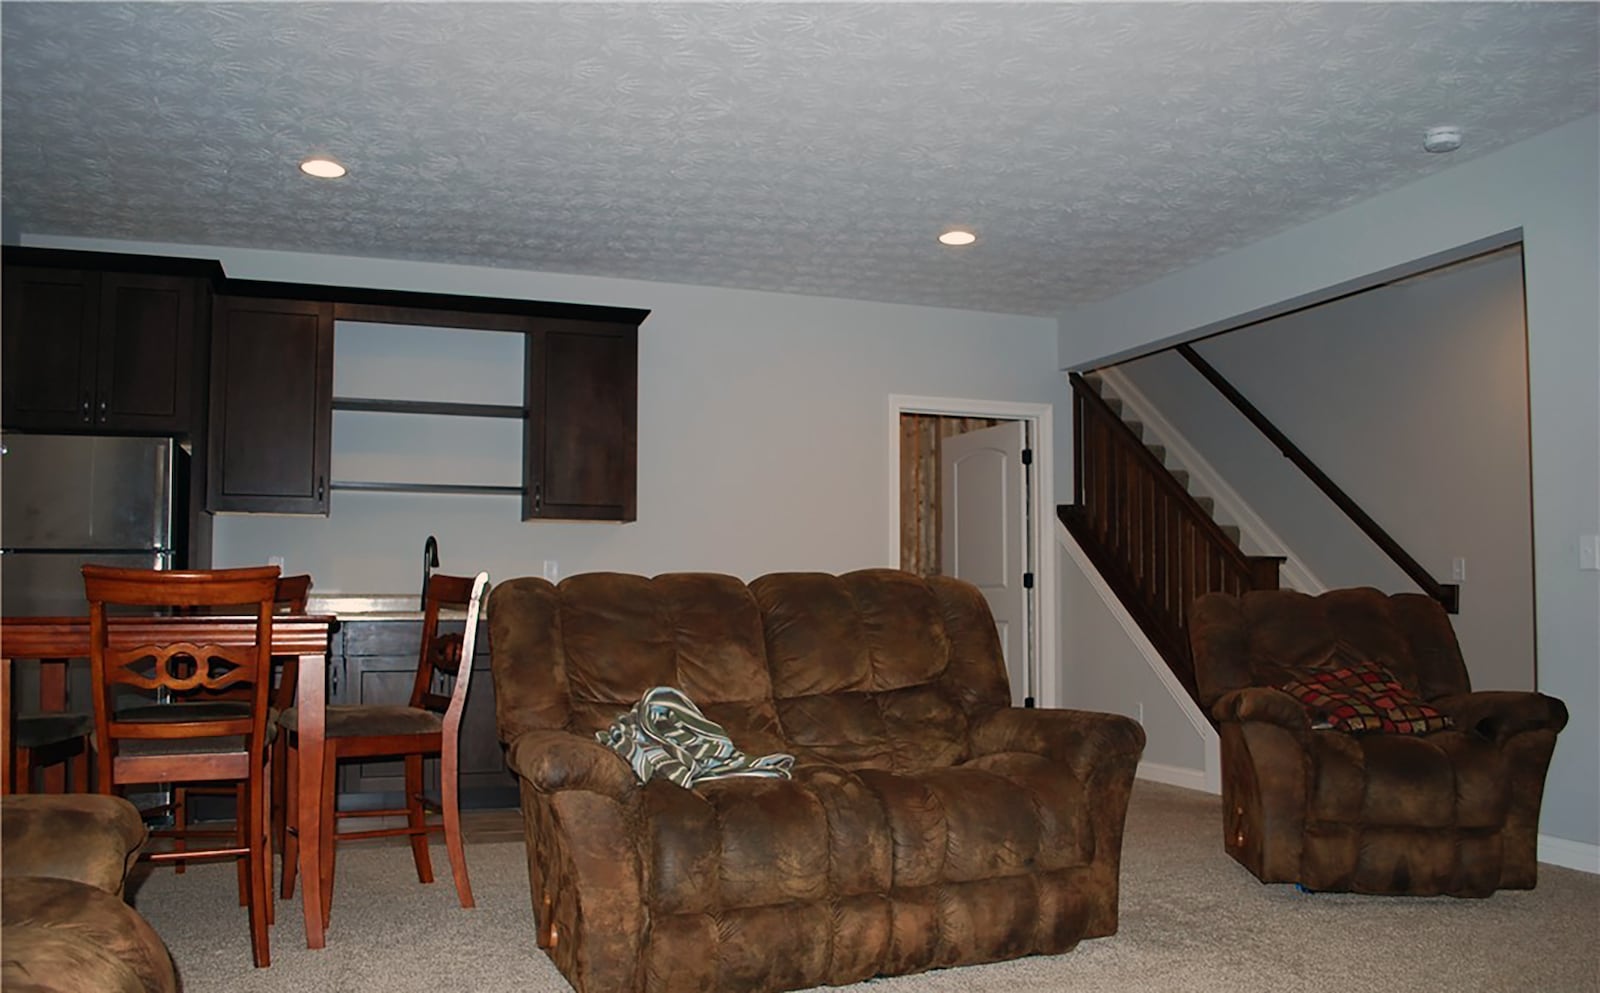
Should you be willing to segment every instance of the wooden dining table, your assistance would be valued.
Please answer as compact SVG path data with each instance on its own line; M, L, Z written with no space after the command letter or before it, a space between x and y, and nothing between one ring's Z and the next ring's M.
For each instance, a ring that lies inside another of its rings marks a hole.
M326 706L326 665L330 636L339 624L335 616L277 615L272 622L272 654L299 656L296 702L298 718L298 800L299 872L306 881L324 880L324 862L333 854L320 849L324 797L323 776ZM63 710L66 702L66 659L87 658L91 650L88 616L0 618L0 659L32 659L41 661L40 710ZM181 641L227 647L256 643L256 618L207 615L166 617L114 617L107 628L111 645L128 647ZM307 946L314 949L324 948L327 922L314 887L301 888Z

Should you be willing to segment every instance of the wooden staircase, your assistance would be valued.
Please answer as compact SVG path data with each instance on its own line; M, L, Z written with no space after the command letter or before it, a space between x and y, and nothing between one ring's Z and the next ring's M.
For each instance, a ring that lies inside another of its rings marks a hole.
M1059 517L1183 685L1199 703L1186 626L1189 606L1200 595L1211 592L1241 593L1253 589L1277 589L1283 556L1249 556L1240 548L1238 527L1217 523L1212 499L1190 493L1188 473L1165 465L1165 451L1144 441L1142 424L1124 419L1120 401L1103 394L1103 382L1095 374L1070 376L1074 399L1074 502L1058 508Z

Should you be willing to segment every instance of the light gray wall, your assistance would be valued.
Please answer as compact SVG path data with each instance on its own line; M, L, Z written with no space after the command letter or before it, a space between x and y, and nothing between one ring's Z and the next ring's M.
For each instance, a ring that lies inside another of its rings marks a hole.
M1477 689L1535 689L1532 546L1524 310L1520 251L1511 250L1208 339L1195 348L1436 578L1449 583L1453 558L1467 561L1459 614L1451 618ZM1392 593L1419 588L1178 354L1162 351L1118 366L1327 587L1371 585Z
M887 398L894 393L1011 402L1055 403L1066 395L1055 362L1054 320L544 273L209 247L33 238L30 244L219 258L230 277L349 285L646 308L652 311L639 334L638 521L627 524L522 523L515 498L334 492L330 517L220 516L215 521L215 560L219 566L254 563L282 554L287 570L311 572L318 592L409 593L419 588L422 539L438 535L443 570L489 570L495 580L540 572L543 559L557 559L561 572L715 570L750 578L768 571L798 569L838 571L890 563L890 415ZM412 450L427 447L423 465L497 472L492 445L439 443L403 415L339 415L333 444L342 468L400 476L418 467ZM478 386L493 376L492 363L462 357L447 339L402 335L394 348L340 349L336 335L336 376L352 390L413 387L433 371L448 370Z
M1167 780L1174 769L1189 773L1198 788L1205 769L1205 742L1144 655L1138 650L1072 555L1058 542L1051 542L1057 561L1060 618L1059 632L1063 707L1117 713L1142 721L1148 738L1141 760L1142 764L1164 766Z
M1593 847L1600 839L1600 572L1579 570L1579 536L1600 533L1600 292L1600 117L1588 117L1109 299L1061 315L1060 356L1063 368L1080 368L1139 353L1200 330L1235 326L1242 315L1263 314L1288 301L1321 298L1331 288L1369 280L1372 274L1520 229L1524 246L1529 354L1536 605L1541 689L1566 701L1573 717L1558 743L1545 790L1541 831L1560 839Z

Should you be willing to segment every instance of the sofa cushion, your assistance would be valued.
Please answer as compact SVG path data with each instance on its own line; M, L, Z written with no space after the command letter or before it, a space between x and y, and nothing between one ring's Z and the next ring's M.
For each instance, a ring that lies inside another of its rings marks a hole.
M685 692L713 720L724 726L737 746L751 755L784 751L771 701L771 681L766 669L761 617L748 588L734 577L686 573L649 578L601 573L571 577L558 586L555 619L564 656L564 679L570 708L567 729L590 734L603 729L653 686L673 686Z
M1318 734L1311 739L1312 778L1307 811L1313 822L1357 824L1433 829L1450 828L1492 829L1503 823L1510 803L1511 778L1505 755L1494 745L1467 733L1452 730L1426 736Z
M164 944L148 923L115 893L76 880L25 876L0 881L0 924L5 928L5 990L13 990L13 969L19 973L17 988L66 991L103 990L157 993L175 988L174 968ZM115 969L104 962L107 955L126 969Z
M816 573L775 574L758 578L750 586L764 618L767 655L778 716L795 753L804 761L807 754L849 768L874 768L905 772L954 765L969 757L967 707L979 701L968 696L952 666L956 650L935 585L911 574L889 570L867 570L838 576ZM983 704L1004 705L987 684Z
M654 913L683 914L860 895L1070 868L1088 863L1095 854L1084 787L1067 771L1039 755L1001 752L955 767L902 774L880 769L847 770L823 765L800 768L794 780L730 780L704 784L690 791L656 780L644 788L644 812L651 838L650 905Z

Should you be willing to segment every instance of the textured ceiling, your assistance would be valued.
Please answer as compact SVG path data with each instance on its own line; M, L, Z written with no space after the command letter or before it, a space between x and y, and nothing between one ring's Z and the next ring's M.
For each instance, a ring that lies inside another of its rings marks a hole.
M1044 315L1106 296L1597 110L1600 38L1596 4L1427 3L623 4L3 3L3 205L11 231L401 258L780 291ZM348 178L326 183L299 175L295 163L311 152L330 153L350 166ZM1432 124L1461 125L1467 145L1451 157L1423 153L1420 136ZM971 225L981 240L968 250L941 249L933 237L951 224Z

